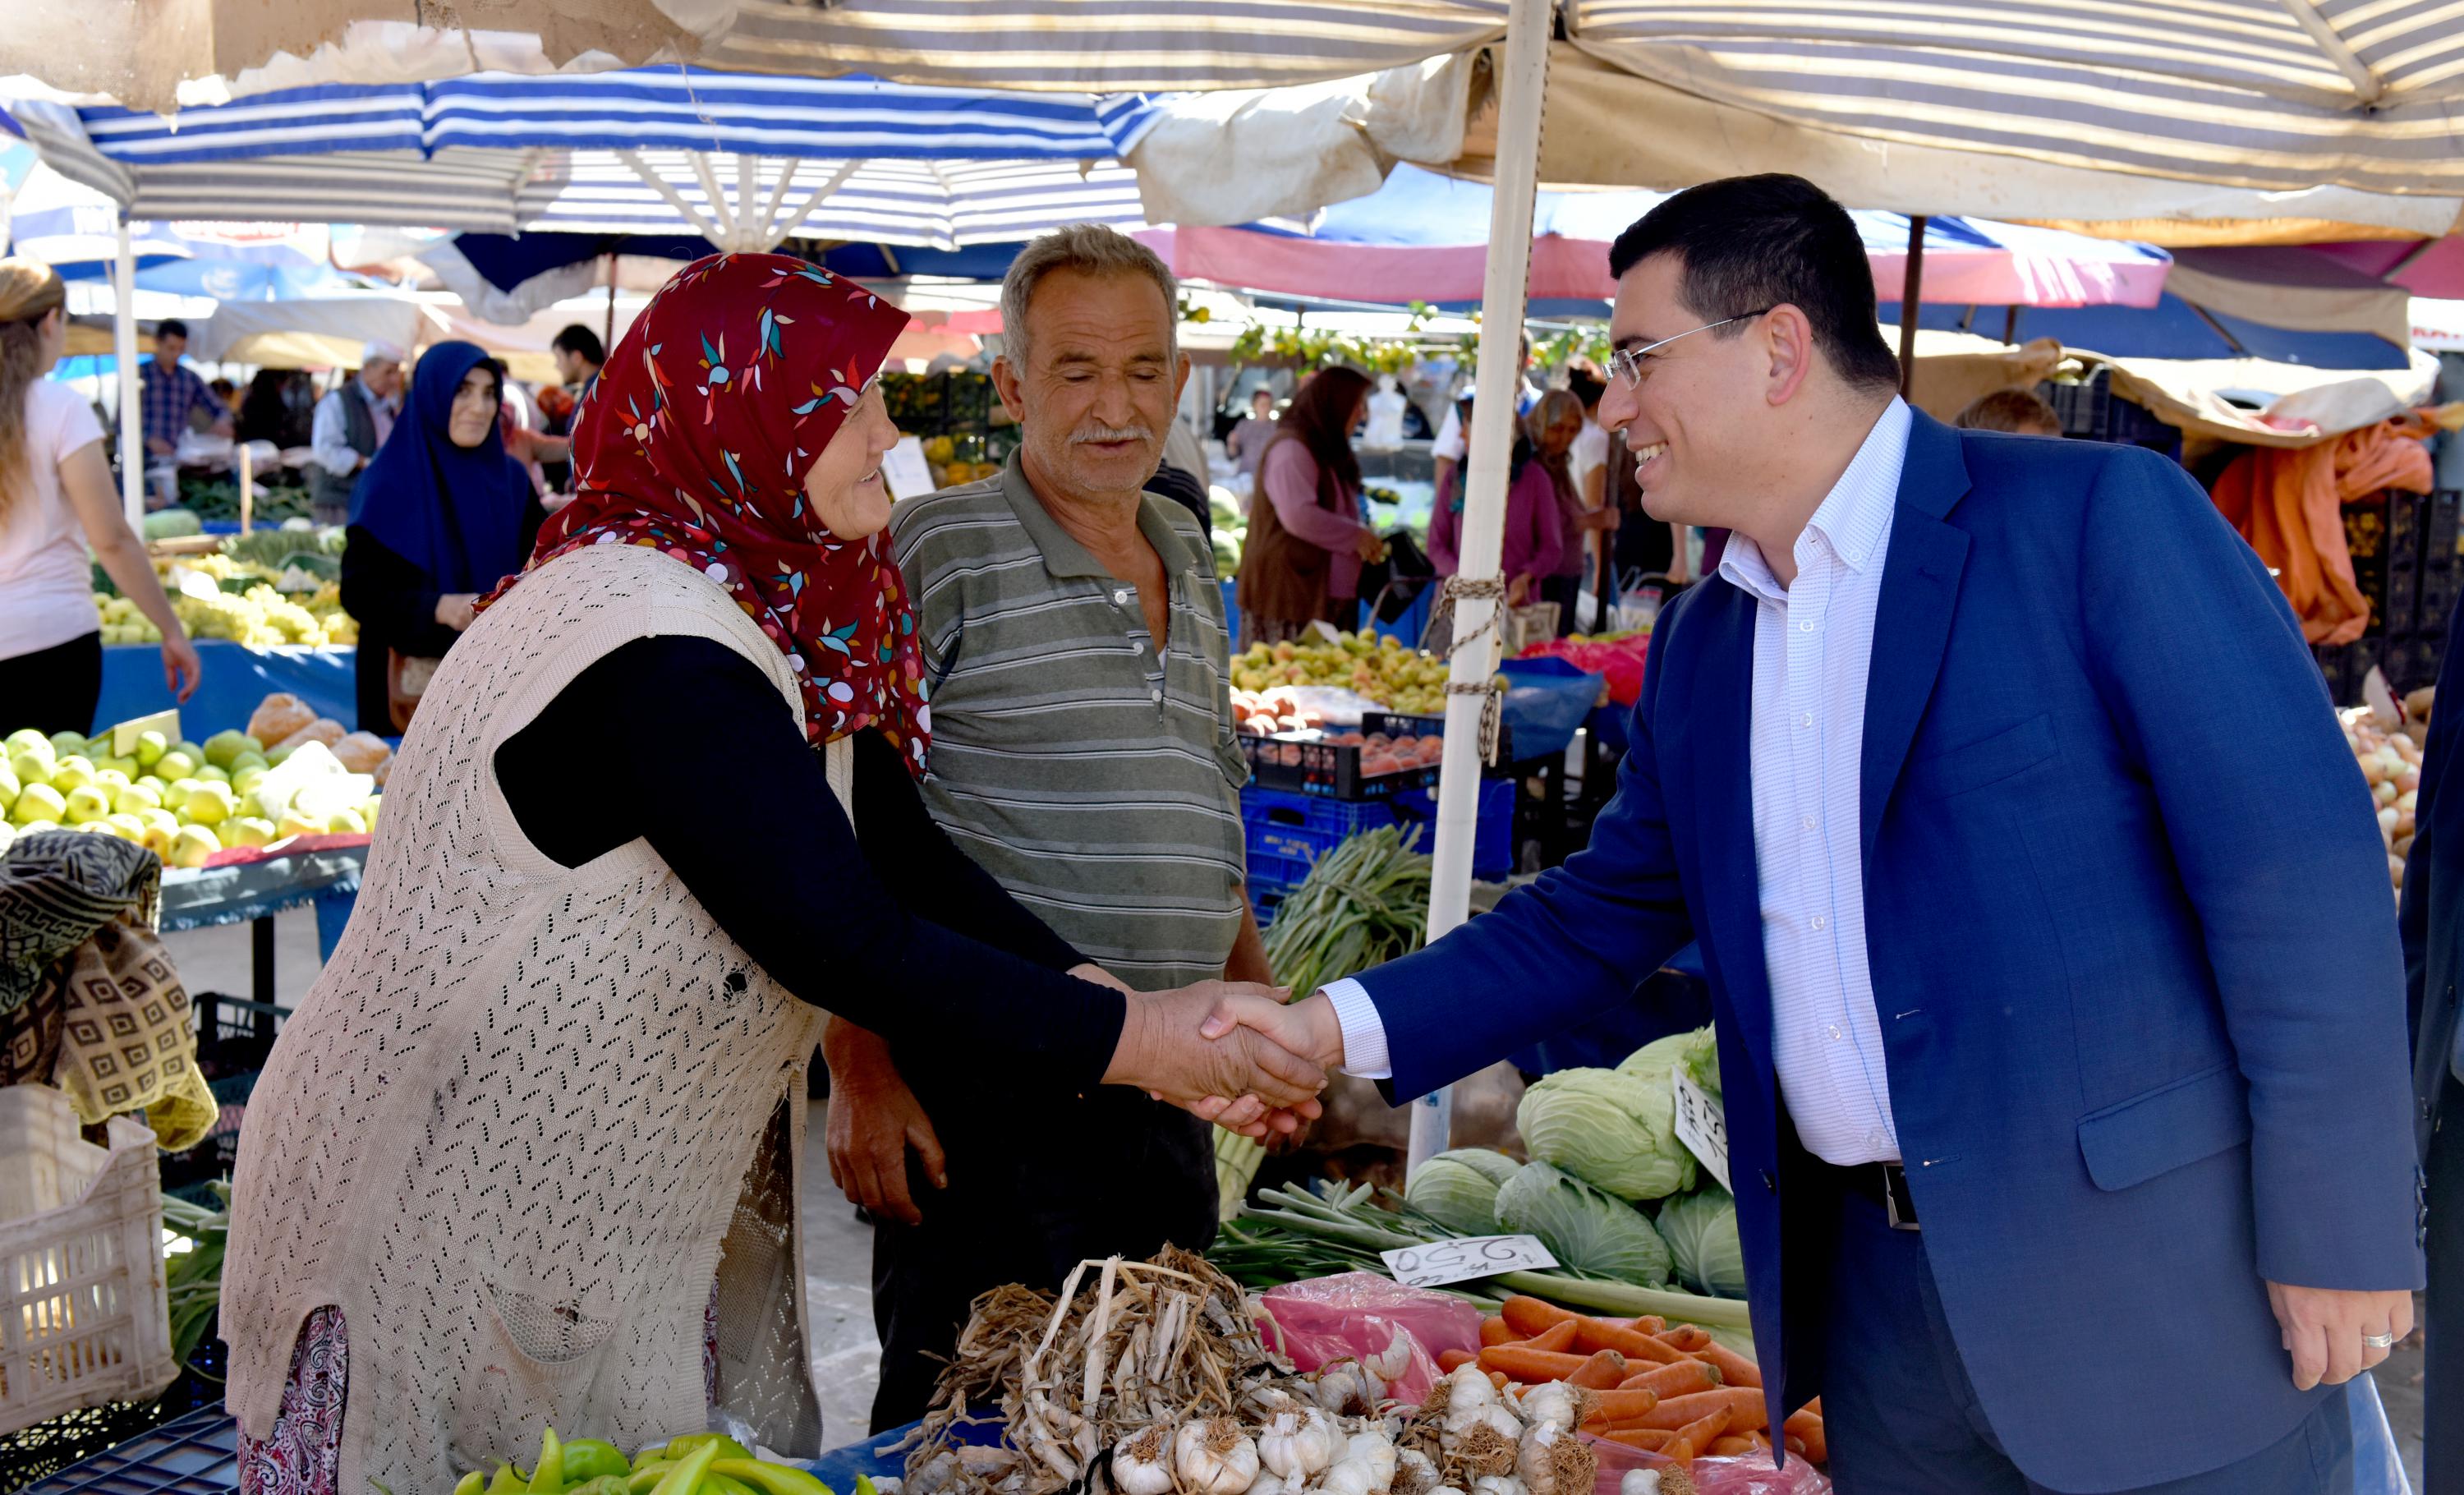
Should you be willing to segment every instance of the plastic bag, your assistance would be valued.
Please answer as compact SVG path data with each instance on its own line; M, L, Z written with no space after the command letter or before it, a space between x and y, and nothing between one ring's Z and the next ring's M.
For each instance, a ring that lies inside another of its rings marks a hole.
M1833 1488L1826 1475L1801 1458L1791 1457L1784 1468L1774 1469L1771 1456L1767 1453L1749 1457L1696 1458L1687 1468L1699 1495L1829 1495ZM1625 1474L1634 1469L1668 1469L1673 1462L1658 1454L1584 1435L1597 1458L1595 1495L1619 1495Z
M1269 1344L1306 1374L1339 1359L1352 1358L1368 1365L1382 1361L1390 1397L1416 1406L1440 1377L1435 1358L1448 1350L1479 1351L1480 1314L1467 1301L1445 1294L1403 1286L1365 1270L1305 1281L1269 1289L1261 1299Z

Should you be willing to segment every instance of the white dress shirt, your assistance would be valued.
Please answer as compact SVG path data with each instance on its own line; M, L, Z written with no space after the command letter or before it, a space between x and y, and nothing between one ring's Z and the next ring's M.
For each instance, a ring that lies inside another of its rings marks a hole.
M1860 774L1864 709L1876 614L1912 415L1895 398L1795 542L1796 579L1782 588L1753 540L1732 534L1719 573L1756 601L1749 756L1752 820L1777 1073L1784 1102L1806 1148L1837 1165L1899 1159L1867 950L1862 891ZM1326 987L1343 1032L1347 1071L1371 1079L1391 1075L1387 1036L1366 990L1345 979Z
M319 401L313 413L312 453L315 463L338 478L353 475L365 459L348 443L346 413L340 401L359 397L369 409L380 449L388 437L396 413L391 402L377 398L356 375Z

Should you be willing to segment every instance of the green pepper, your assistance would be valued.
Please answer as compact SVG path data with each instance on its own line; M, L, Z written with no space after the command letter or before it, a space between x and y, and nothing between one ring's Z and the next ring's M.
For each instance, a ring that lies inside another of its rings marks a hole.
M665 1450L668 1459L681 1461L706 1445L716 1445L715 1458L753 1460L756 1456L737 1440L723 1435L702 1433L679 1436L671 1440Z
M584 1484L607 1475L627 1475L632 1465L617 1446L604 1440L592 1439L578 1439L562 1443L563 1476L568 1484Z
M653 1495L694 1495L718 1452L717 1444L725 1440L713 1440L701 1443L667 1472L653 1488Z
M527 1486L530 1495L560 1495L567 1484L561 1444L555 1430L551 1427L544 1431L539 1462Z
M475 1470L465 1474L454 1485L453 1495L483 1495L485 1480L483 1476Z
M500 1466L486 1487L485 1495L525 1495L528 1488L528 1477L508 1462Z
M758 1495L754 1489L738 1481L715 1472L705 1475L695 1495Z
M569 1486L563 1495L629 1495L630 1488L629 1476L623 1474L602 1474L581 1484Z

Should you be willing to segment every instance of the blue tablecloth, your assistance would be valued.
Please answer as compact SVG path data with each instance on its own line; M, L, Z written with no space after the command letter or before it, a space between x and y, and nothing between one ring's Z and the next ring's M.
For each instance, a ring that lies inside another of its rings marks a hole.
M356 726L356 649L345 647L316 649L303 647L252 648L223 640L199 640L203 677L196 694L182 709L183 728L193 741L224 729L242 729L265 695L283 691L298 696L315 714ZM107 646L103 651L103 681L93 730L172 708L176 703L165 683L159 645Z
M330 958L355 905L368 848L363 846L331 848L224 867L167 870L163 874L160 930L168 933L249 921L313 902L317 912L321 958Z

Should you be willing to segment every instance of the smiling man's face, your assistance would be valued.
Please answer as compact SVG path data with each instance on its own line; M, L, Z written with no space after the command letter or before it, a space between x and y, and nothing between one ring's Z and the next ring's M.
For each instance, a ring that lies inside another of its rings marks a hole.
M1658 253L1639 262L1621 276L1610 324L1611 339L1619 349L1639 349L1670 338L1679 340L1642 357L1645 376L1637 389L1612 370L1596 417L1612 435L1621 434L1637 467L1643 509L1655 518L1695 525L1733 527L1740 476L1759 467L1754 445L1764 425L1767 361L1762 341L1749 321L1679 338L1713 319L1685 305L1681 297L1682 263L1674 253Z

